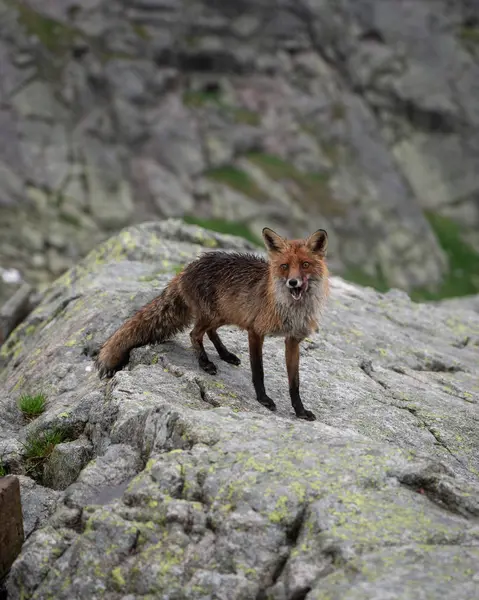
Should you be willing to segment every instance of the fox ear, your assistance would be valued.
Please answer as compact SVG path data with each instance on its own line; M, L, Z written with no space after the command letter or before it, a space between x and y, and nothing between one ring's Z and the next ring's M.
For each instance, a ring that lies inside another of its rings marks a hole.
M270 228L264 227L262 233L266 248L270 252L279 252L284 246L285 240Z
M324 256L326 252L328 244L328 235L326 231L321 228L314 233L306 240L306 244L309 249L314 253Z

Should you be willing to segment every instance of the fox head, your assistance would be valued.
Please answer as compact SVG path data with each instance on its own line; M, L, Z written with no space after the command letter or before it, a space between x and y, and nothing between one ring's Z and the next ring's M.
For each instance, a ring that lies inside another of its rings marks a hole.
M305 239L297 240L287 240L269 228L263 228L262 233L265 245L268 252L272 275L283 291L285 289L296 302L308 295L308 290L327 275L327 270L325 258L328 241L328 236L326 231L321 228Z

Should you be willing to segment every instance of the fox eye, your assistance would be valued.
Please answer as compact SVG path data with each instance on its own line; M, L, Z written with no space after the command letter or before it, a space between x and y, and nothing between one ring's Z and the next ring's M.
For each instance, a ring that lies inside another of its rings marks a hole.
M310 263L306 261L302 263L303 268L308 268L310 265Z
M283 270L286 270L288 268L288 264L283 264L281 266L280 264L280 268Z

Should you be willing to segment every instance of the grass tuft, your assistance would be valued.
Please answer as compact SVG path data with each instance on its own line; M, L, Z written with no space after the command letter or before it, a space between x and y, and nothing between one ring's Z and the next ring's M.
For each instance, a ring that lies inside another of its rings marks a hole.
M18 404L21 411L25 417L30 420L35 418L44 412L46 404L46 396L41 393L40 394L32 395L25 394L20 397Z
M41 481L43 476L43 468L44 464L54 450L55 446L63 442L68 441L69 437L64 430L57 429L40 433L33 432L29 435L24 446L24 452L27 474L31 476L38 481Z
M1 461L0 463L0 477L4 477L8 474L7 469Z

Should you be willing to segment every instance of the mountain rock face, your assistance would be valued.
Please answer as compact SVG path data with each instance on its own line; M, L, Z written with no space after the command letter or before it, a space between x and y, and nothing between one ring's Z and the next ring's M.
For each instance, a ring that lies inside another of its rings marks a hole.
M472 302L428 306L411 302L403 291L381 293L332 277L332 291L319 332L302 344L300 375L304 405L317 414L315 423L296 420L289 402L282 339L266 339L264 350L266 389L279 408L274 415L255 401L249 365L246 334L224 327L222 339L243 361L237 368L218 360L208 340L205 347L219 368L216 377L199 370L186 332L171 342L134 350L129 365L108 381L100 381L92 363L99 346L131 314L158 294L178 269L201 252L219 249L252 250L248 242L170 220L129 227L99 246L46 290L42 302L10 336L0 351L0 456L3 468L20 476L26 541L7 578L8 599L133 600L144 598L252 600L256 599L359 600L375 598L414 600L421 598L472 600L479 596L479 431L477 407L479 399L479 315ZM17 407L21 395L43 393L48 400L41 416L28 422Z
M331 232L331 260L337 272L409 290L436 286L451 266L425 214L451 219L461 227L464 240L479 252L479 126L479 5L471 0L170 0L28 0L0 0L0 135L0 267L17 268L29 282L38 283L59 275L97 244L125 225L147 219L188 215L240 222L257 235L265 224L289 235L304 235L314 224Z

